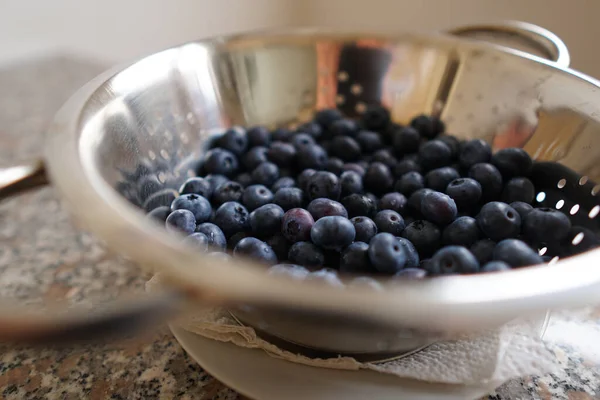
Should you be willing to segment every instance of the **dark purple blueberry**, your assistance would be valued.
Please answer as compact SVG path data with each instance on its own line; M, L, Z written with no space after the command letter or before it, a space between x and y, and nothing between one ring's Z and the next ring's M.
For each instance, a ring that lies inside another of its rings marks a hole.
M413 127L418 130L421 136L428 139L432 139L445 131L445 125L439 118L431 116L423 115L419 115L412 120L410 124Z
M420 161L422 166L425 170L429 170L449 165L452 160L452 153L450 147L440 140L432 140L421 145L418 152Z
M318 171L309 177L306 192L306 193L310 201L319 198L327 198L335 200L339 199L341 192L341 186L338 177L333 173L325 171Z
M412 171L405 174L395 183L394 188L397 191L405 195L405 196L409 196L416 191L420 189L423 189L425 185L425 181L422 175L416 171Z
M211 196L215 189L222 184L228 181L228 178L223 175L217 174L209 174L204 177L205 180L208 181L211 187Z
M414 246L418 252L421 258L425 258L431 255L440 247L441 239L441 233L439 228L434 224L428 221L422 220L418 220L409 224L404 230L401 235L401 237L408 239Z
M218 138L217 142L217 146L224 149L229 151L237 156L241 155L247 150L248 146L248 139L246 135L246 131L242 128L238 127L233 127L225 132L222 136Z
M289 142L294 134L294 132L286 128L276 128L278 129L274 129L271 133L271 138L273 142Z
M401 154L413 153L418 151L421 140L421 137L419 131L413 127L409 126L406 126L395 132L393 138L393 144L395 152L400 155Z
M182 233L188 235L194 232L196 225L196 221L192 212L186 209L176 209L170 213L166 220L166 224L165 224L167 231L173 233L177 232Z
M237 202L226 202L219 207L215 212L213 222L216 225L222 230L226 237L230 237L234 234L238 232L247 230L249 227L249 214L246 208L241 204Z
M358 142L354 139L348 136L335 136L332 140L332 146L331 153L336 156L345 161L349 162L357 160L361 154L361 148Z
M539 254L523 241L516 239L506 239L499 242L496 246L493 253L493 259L496 261L502 261L515 268L543 263L543 259Z
M238 243L243 239L248 237L252 237L250 233L244 231L240 231L232 235L229 239L227 243L228 247L233 250Z
M285 176L280 178L271 186L271 191L274 193L283 188L292 188L296 186L296 183L293 177Z
M512 268L507 263L500 261L491 261L487 263L482 267L480 272L484 273L493 272L499 272L508 271Z
M371 263L376 270L383 273L391 274L395 274L406 266L407 260L406 248L401 244L395 236L389 233L379 233L370 240L368 252Z
M530 204L533 200L535 196L535 188L532 182L528 178L522 177L517 177L509 180L505 185L502 194L502 200L507 203L517 202L522 202Z
M421 211L421 205L423 197L428 193L434 192L435 191L427 188L417 190L408 197L408 206L411 211L420 215Z
M281 167L290 167L294 162L296 158L297 154L297 150L292 144L279 141L277 141L272 143L266 154L268 160L277 165Z
M272 248L276 255L279 260L287 260L288 256L289 249L291 245L289 241L280 233L279 233L272 236L266 240L266 243Z
M183 243L192 246L198 250L202 251L206 251L208 248L208 239L206 235L199 232L195 232L184 238Z
M474 244L479 239L481 234L477 223L476 219L468 216L463 216L458 218L445 228L442 235L442 241L444 245L458 245L468 247Z
M357 172L351 171L345 171L340 175L341 195L344 197L351 194L358 193L362 193L363 189L363 180L361 176Z
M394 273L394 278L396 278L404 280L417 280L425 278L427 276L427 272L423 269L419 268L405 268L405 269L398 271L395 275Z
M311 242L305 241L300 241L291 245L287 257L289 261L299 265L315 268L316 267L322 267L325 262L325 256L320 248Z
M483 234L493 240L497 241L509 238L513 238L518 236L521 230L521 218L518 212L507 204L500 202L489 202L482 207L477 217L478 224Z
M368 253L369 245L366 243L359 241L355 241L342 251L340 259L340 272L344 273L365 274L375 273L376 271L371 264Z
M423 197L421 203L421 212L426 219L440 225L447 225L456 219L458 213L455 201L449 196L439 192L431 191L433 192L427 192Z
M467 210L478 204L482 194L481 185L475 180L471 178L458 178L449 183L445 191L447 195L451 197L460 211Z
M234 181L238 183L243 187L247 187L253 184L253 179L250 173L245 172L245 173L238 174L234 179Z
M273 193L269 189L263 185L251 185L244 189L241 197L241 201L244 206L250 211L257 209L259 207L272 202L274 197Z
M339 119L332 123L328 130L328 134L333 137L337 136L341 136L356 137L359 131L359 125L355 121L348 119Z
M530 204L523 202L519 201L515 201L515 202L510 203L510 206L516 210L519 214L522 220L523 221L527 214L532 210L533 210L533 206Z
M466 142L461 146L460 151L459 158L459 162L462 168L468 169L474 165L480 163L486 163L490 160L492 153L490 145L485 141L481 139L474 139Z
M527 152L519 148L506 148L498 151L491 157L491 162L500 172L504 178L511 178L517 176L528 176L531 171L533 163L531 158Z
M481 265L483 265L488 262L492 260L494 250L496 245L495 241L488 239L483 239L478 241L471 245L469 249Z
M253 233L258 237L270 237L281 231L282 222L284 211L280 206L271 203L260 206L250 213L249 220L250 227Z
M315 115L314 120L325 130L329 128L334 122L343 118L342 114L339 110L335 109L325 109L318 111Z
M350 219L351 218L358 216L374 217L377 212L377 203L373 199L368 196L364 194L353 194L343 198L341 201L342 205L346 208Z
M171 205L171 210L173 211L183 209L191 211L194 216L196 222L201 223L207 221L210 217L212 209L209 201L203 197L195 194L186 194L180 196L173 201Z
M380 162L374 162L369 165L363 178L363 182L366 189L374 193L381 194L390 191L394 183L394 179L388 166Z
M365 174L367 170L360 165L356 163L345 163L343 167L344 171L350 171L355 172L361 176L362 178Z
M301 189L297 188L282 188L275 193L273 200L273 202L281 207L286 211L295 208L301 208L304 204L304 193Z
M536 208L529 212L523 221L523 233L526 239L533 243L540 243L552 244L557 243L564 239L568 234L571 227L571 223L569 217L557 210L552 208Z
M311 229L315 222L311 214L307 210L300 208L296 208L286 211L282 219L281 233L292 243L310 240L310 235Z
M182 185L179 190L179 194L187 194L191 193L200 195L208 199L211 199L213 189L210 182L204 178L198 177L193 177L186 180Z
M174 200L178 197L178 193L172 189L162 189L149 196L143 203L142 208L147 212L161 206L170 206Z
M447 246L437 251L434 255L433 255L429 264L430 272L433 275L466 274L475 273L479 271L479 264L477 260L467 248L460 246Z
M229 177L234 176L238 169L238 161L236 156L231 152L221 148L216 148L208 151L205 155L203 161L203 168L206 173L211 174L217 174L227 176Z
M439 192L445 192L447 187L449 183L456 179L460 178L459 172L455 169L451 167L442 167L429 171L425 176L425 183L427 187Z
M402 194L398 192L390 192L383 195L379 201L379 210L392 210L396 212L401 214L405 211L408 201L406 197Z
M152 219L164 223L171 212L171 210L169 206L160 206L148 212L147 216Z
M310 232L310 236L313 243L325 249L340 251L354 241L356 233L353 224L346 217L336 216L325 216L316 221L312 227Z
M387 165L391 172L398 162L391 149L389 148L384 148L377 151L373 154L373 162L380 162Z
M380 105L369 105L361 117L362 125L367 129L379 132L383 131L390 123L390 112L384 107Z
M298 150L296 162L298 167L302 170L311 168L319 170L324 168L327 164L328 157L327 153L321 146L317 145L313 145Z
M305 191L307 190L309 178L317 171L313 169L305 169L298 175L297 180L297 187Z
M270 149L261 146L257 146L252 148L246 153L241 157L242 164L246 169L250 171L252 170L262 163L268 161L267 155Z
M212 223L207 222L197 225L195 231L203 234L207 237L208 241L208 245L216 248L220 250L225 250L227 245L227 241L223 232L218 226Z
M274 163L268 162L263 162L252 171L252 178L256 184L261 184L268 187L272 185L279 177L279 168Z
M440 134L436 139L441 141L445 143L451 150L453 160L454 159L458 157L460 151L461 141L454 136L453 136L446 134Z
M336 201L330 199L324 198L320 198L313 200L308 204L307 209L310 212L316 222L320 218L327 216L341 216L347 218L348 214L346 210L342 204Z
M242 196L244 189L242 185L237 182L233 181L228 181L218 186L213 193L212 200L213 204L217 207L226 202L232 201L239 202Z
M409 172L416 172L421 173L422 170L421 167L416 160L404 158L399 161L393 169L393 173L396 178L399 178L405 174Z
M482 199L485 201L495 200L499 198L503 187L503 180L500 172L494 165L487 163L481 163L473 165L469 170L468 175L471 179L475 179L481 185L482 191Z
M566 237L561 241L561 250L563 256L569 256L582 253L582 252L590 250L600 246L600 238L591 230L581 226L573 226Z
M355 240L361 242L369 243L373 236L377 235L377 227L374 221L368 217L362 216L351 218L351 222L354 226L356 234Z
M306 133L299 132L294 135L291 140L291 144L297 149L299 149L307 147L316 144L314 138L310 135Z
M420 258L418 252L412 242L405 238L401 237L396 237L400 245L404 247L407 259L406 263L405 268L415 268L419 266L420 262Z
M270 133L266 127L262 126L256 126L247 130L247 134L246 132L249 147L251 148L259 146L269 146L271 139Z
M377 227L378 232L385 232L393 234L395 236L399 236L405 228L405 224L404 220L400 214L395 211L391 210L383 210L378 212L375 216L373 220Z
M327 171L335 174L336 175L340 175L343 171L343 167L344 163L341 159L334 157L329 157L326 164L325 169Z
M383 147L383 142L382 138L380 134L372 131L362 130L357 135L356 139L360 146L363 151L368 154L375 152Z
M296 132L301 132L306 133L313 137L315 139L319 139L322 135L322 127L317 123L313 121L311 121L303 124L299 126L296 130Z
M233 251L233 255L236 257L247 257L255 261L269 265L273 265L278 262L276 254L270 246L264 242L254 237L246 237L238 242Z

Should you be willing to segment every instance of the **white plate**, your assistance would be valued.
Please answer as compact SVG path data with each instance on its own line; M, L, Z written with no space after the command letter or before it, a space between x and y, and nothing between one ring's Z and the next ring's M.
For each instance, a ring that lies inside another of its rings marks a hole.
M207 372L226 385L248 397L258 400L357 400L361 399L394 400L452 400L477 399L492 391L496 385L474 386L431 384L396 377L368 370L346 371L312 367L293 363L271 357L261 350L242 348L229 343L214 341L184 330L175 326L171 326L171 331L182 346Z

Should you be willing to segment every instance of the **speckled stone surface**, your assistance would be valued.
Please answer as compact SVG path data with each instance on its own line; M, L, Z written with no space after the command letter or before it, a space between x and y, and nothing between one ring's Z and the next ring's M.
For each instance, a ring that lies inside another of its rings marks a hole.
M18 348L0 345L0 399L244 399L214 379L188 357L164 326L133 339L109 344L58 349ZM0 204L0 295L22 302L38 304L49 301L63 302L66 307L72 304L96 304L106 302L126 293L142 292L148 276L128 263L109 253L89 235L75 229L53 188L46 188ZM70 93L102 70L101 66L63 57L56 57L0 69L0 164L6 165L38 156L41 152L44 127ZM508 382L490 395L489 399L567 399L571 400L600 399L600 310L590 309L582 311L556 314L551 320L545 338L549 346L554 352L560 367L556 373L541 377L529 377Z

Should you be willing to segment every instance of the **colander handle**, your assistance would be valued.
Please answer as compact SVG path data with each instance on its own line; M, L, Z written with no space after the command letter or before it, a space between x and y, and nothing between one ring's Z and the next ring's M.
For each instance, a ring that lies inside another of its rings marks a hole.
M554 33L544 28L533 24L517 21L506 21L496 24L487 24L463 26L450 29L447 33L458 36L471 38L490 42L528 52L547 59L554 62L558 66L565 68L569 67L570 63L570 56L566 44Z
M3 304L0 310L0 342L36 344L71 344L75 342L121 336L138 332L143 328L154 325L176 315L180 311L179 307L184 303L185 294L173 291L154 295L147 298L124 301L94 312L87 310L71 310L67 313L58 312L30 313L29 310ZM0 169L0 201L14 195L49 184L43 162L38 161L28 164Z

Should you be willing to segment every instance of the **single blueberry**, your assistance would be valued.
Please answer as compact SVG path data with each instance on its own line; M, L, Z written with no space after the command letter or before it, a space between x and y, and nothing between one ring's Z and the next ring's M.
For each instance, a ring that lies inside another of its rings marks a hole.
M423 269L419 268L405 268L405 269L398 271L395 275L394 273L394 278L395 278L403 280L417 280L425 278L428 272Z
M341 254L340 263L340 272L345 273L367 274L376 272L371 264L368 253L369 245L366 243L360 241L356 241L345 248Z
M341 159L334 157L329 157L326 164L325 169L326 171L334 173L336 175L340 175L343 171L343 167L344 163Z
M266 243L272 248L276 255L279 260L283 260L287 259L289 249L291 245L289 241L280 233L277 233L266 240Z
M459 162L462 168L467 169L474 165L478 163L486 163L490 160L492 153L491 147L488 143L481 139L475 139L465 142L461 147L459 157Z
M463 216L458 218L445 228L442 235L442 241L444 245L458 245L468 247L474 244L479 239L481 235L476 219L468 216Z
M284 142L277 141L277 142L272 143L266 154L267 159L271 162L281 167L288 167L292 166L296 158L297 154L297 150L292 144Z
M508 271L512 268L507 263L500 261L492 261L487 263L481 268L481 272L485 273L492 272L499 272Z
M283 211L287 211L293 208L301 208L304 204L304 193L301 189L297 188L282 188L276 192L273 199L273 203L277 204L285 210Z
M163 206L170 206L174 200L178 197L178 193L172 189L163 189L156 192L151 195L143 202L142 207L146 212L148 212L158 207Z
M399 178L405 174L409 172L416 172L421 173L422 171L421 167L416 160L404 158L398 162L393 169L393 173L396 178Z
M203 197L195 194L186 194L182 195L175 199L171 205L171 210L173 211L181 209L185 209L191 211L193 214L197 223L201 223L207 221L210 217L212 209L209 201Z
M478 224L483 234L493 240L498 241L504 239L516 237L521 232L521 218L518 212L507 204L500 202L489 202L482 207L477 217Z
M192 212L186 209L177 209L170 213L166 220L166 229L172 233L176 232L183 233L188 235L194 232L196 225L196 221Z
M440 225L447 225L456 219L458 211L455 201L449 196L439 192L432 191L424 194L421 203L421 212L426 219Z
M422 167L426 170L429 170L449 165L452 160L452 153L450 147L445 143L439 140L432 140L421 145L418 152Z
M405 268L415 268L419 266L420 262L420 258L418 252L412 242L405 238L401 237L395 237L403 248L404 247L407 258Z
M520 201L516 201L511 203L510 202L510 206L516 210L519 214L522 220L523 221L527 214L532 210L533 210L533 206L530 204Z
M384 107L380 105L369 105L366 109L361 118L363 126L370 130L381 132L389 125L390 121L390 112Z
M402 154L413 153L417 151L419 147L421 140L420 134L418 130L411 126L407 126L402 128L394 133L393 140L393 144L396 154Z
M434 224L428 221L422 220L417 220L407 225L401 235L401 237L409 240L414 246L418 252L421 258L425 258L431 255L440 247L441 237L440 229Z
M341 187L341 196L345 196L356 193L361 193L363 190L363 180L360 174L354 171L343 171L339 178Z
M218 226L222 230L226 237L230 237L237 232L244 231L249 227L249 214L246 208L241 204L237 202L226 202L219 207L215 212L213 223Z
M238 161L236 156L229 151L221 148L216 148L208 151L205 155L203 161L203 168L206 173L211 174L218 174L230 177L236 173L238 169Z
M307 190L309 178L316 173L316 170L312 169L308 168L310 169L304 169L298 176L296 180L297 180L297 186L304 191L306 191Z
M449 183L445 191L447 195L453 199L458 209L462 211L470 208L478 204L482 194L482 189L480 184L475 180L471 178L458 178Z
M501 173L494 165L487 163L479 163L474 165L469 169L468 176L471 178L476 180L481 185L482 191L482 199L486 201L494 200L498 199L502 191L503 185L503 181Z
M528 176L531 171L533 163L531 158L526 151L520 148L506 148L498 151L491 157L491 163L499 170L503 177L510 178L517 176Z
M522 177L511 178L505 185L502 194L502 200L507 203L518 202L531 203L535 196L535 188L532 182L528 178Z
M265 204L252 211L249 216L249 222L252 232L259 237L267 237L272 236L281 231L281 228L284 211L281 207L275 204Z
M272 202L274 197L273 193L269 189L263 185L251 185L244 189L241 197L241 201L244 206L250 211L257 209L259 207Z
M434 138L445 131L445 125L439 118L432 116L423 115L419 115L411 120L410 125L419 131L420 135L425 138L430 139Z
M248 141L248 144L250 148L261 146L265 146L265 147L269 145L271 140L271 135L267 128L263 126L254 126L256 127L249 128L246 133Z
M413 171L405 174L395 183L394 188L397 191L407 196L409 196L416 191L425 187L425 180L421 174L415 171Z
M208 245L216 248L221 250L225 250L227 245L227 241L225 236L222 230L216 225L212 223L207 222L197 225L195 231L203 234L207 237L208 241Z
M217 146L224 149L229 151L237 156L239 156L247 150L248 146L248 139L246 133L244 129L239 127L235 127L226 131L222 136L218 138L217 142Z
M171 210L169 206L159 206L148 213L147 216L153 220L157 220L162 223L164 223L171 212Z
M217 187L213 193L212 200L213 204L217 207L226 202L230 201L234 201L239 202L242 196L244 189L242 185L237 182L233 181L229 181L224 183Z
M390 192L381 197L379 201L379 210L392 210L396 212L401 214L405 211L408 201L406 197L402 194L398 192Z
M515 268L538 264L543 263L543 259L539 254L523 241L516 239L506 239L499 242L496 246L493 253L493 260L498 261L502 261Z
M310 239L311 229L315 222L311 214L307 210L300 208L294 208L285 212L285 213L282 219L282 225L281 229L282 233L289 241L293 243L301 241L306 241Z
M262 146L258 146L252 148L246 153L241 157L242 164L246 169L250 171L252 170L262 163L269 160L267 155L270 150L267 148Z
M526 216L523 222L523 233L526 239L533 243L539 244L543 243L550 244L558 243L567 236L571 227L571 221L567 216L558 210L550 208L537 208L530 211Z
M338 177L332 173L324 171L318 171L309 177L306 192L310 201L317 198L329 198L335 200L339 199L341 192L341 186Z
M296 186L296 183L294 178L287 176L285 176L280 178L271 186L271 190L274 194L275 193L280 189L285 188L292 188Z
M377 203L370 197L365 194L353 194L343 198L341 201L342 205L346 208L349 218L352 218L358 216L365 216L370 218L374 217L377 212Z
M373 220L377 227L378 232L385 232L393 234L395 236L399 236L405 228L405 224L404 220L400 214L395 211L391 210L383 210L378 212L375 216Z
M307 133L299 132L294 135L291 140L291 144L297 149L299 149L307 147L313 145L317 144L316 143L313 137Z
M433 275L462 274L467 274L479 272L479 264L477 260L466 247L452 245L454 246L447 246L437 251L433 256L430 263L428 264L431 269L429 272Z
M389 148L384 148L377 151L373 154L373 162L379 162L384 164L392 171L398 162L391 149Z
M445 192L447 187L449 183L456 179L460 178L459 172L455 169L451 167L442 167L429 171L425 176L425 183L427 187L433 190L440 192Z
M270 134L273 142L289 142L293 136L294 132L289 129L285 128L281 127L283 128L279 128L272 130Z
M445 134L440 134L436 139L441 141L445 143L451 150L452 157L453 159L458 158L460 151L461 141L455 137L451 135Z
M198 250L202 251L206 251L208 248L208 244L209 240L205 234L199 232L195 232L184 238L183 243L194 247Z
M415 214L420 215L421 211L421 204L424 196L428 193L435 192L435 191L428 188L424 188L414 191L408 198L408 206L411 211Z
M361 130L357 135L356 139L360 146L363 151L368 154L375 152L383 147L383 141L381 136L379 133L365 130Z
M278 262L276 254L271 247L264 242L256 238L250 237L246 237L238 242L233 251L233 255L236 257L242 256L243 257L248 257L256 261L270 265L274 265Z
M394 183L393 176L388 166L380 162L372 162L367 169L363 181L366 190L379 194L384 194L391 190Z
M312 145L298 150L297 155L296 163L299 169L306 169L313 168L318 170L323 169L327 165L328 157L327 153L324 148L318 145Z
M334 122L343 118L342 114L339 110L335 109L325 109L318 111L315 115L314 119L322 128L327 129L331 126Z
M182 185L179 190L179 194L188 194L193 193L205 197L206 199L210 199L212 195L213 189L210 182L204 178L200 177L193 177L186 180Z
M211 196L215 189L222 184L228 181L228 178L223 175L217 174L209 174L204 177L204 179L210 183L211 189Z
M407 260L406 248L401 244L395 236L389 233L379 233L371 239L369 246L369 258L374 268L380 272L390 274L395 274L406 266Z
M347 162L357 160L360 156L362 151L360 146L358 142L354 139L348 136L335 136L332 140L332 154Z
M483 239L478 241L471 245L469 249L478 261L481 266L487 263L492 260L494 251L496 244L496 242L490 239Z
M271 186L279 177L279 168L274 163L268 162L263 162L252 171L252 177L255 183L260 184L267 186Z
M299 132L306 133L313 137L314 139L318 139L322 136L323 132L322 127L317 123L313 121L309 121L299 126L296 131Z
M344 171L349 171L354 172L358 174L362 177L366 174L366 169L362 166L356 163L345 163L343 167Z
M363 216L359 216L351 219L350 221L354 226L356 234L355 239L358 243L359 242L369 243L373 236L377 235L377 227L374 221L367 217Z
M320 248L311 242L305 241L300 241L293 244L290 248L287 256L288 260L299 265L310 267L320 267L324 265L325 261L325 256Z
M333 137L337 136L341 136L356 137L359 131L359 125L355 121L348 119L338 119L331 124L328 130L328 135Z
M346 210L342 204L336 201L330 199L324 198L319 198L312 201L308 204L307 209L310 212L316 222L320 218L327 216L341 216L347 218L348 214Z
M316 221L312 227L310 232L310 236L313 243L325 249L340 251L354 241L356 233L353 225L348 218L339 216L325 216Z

